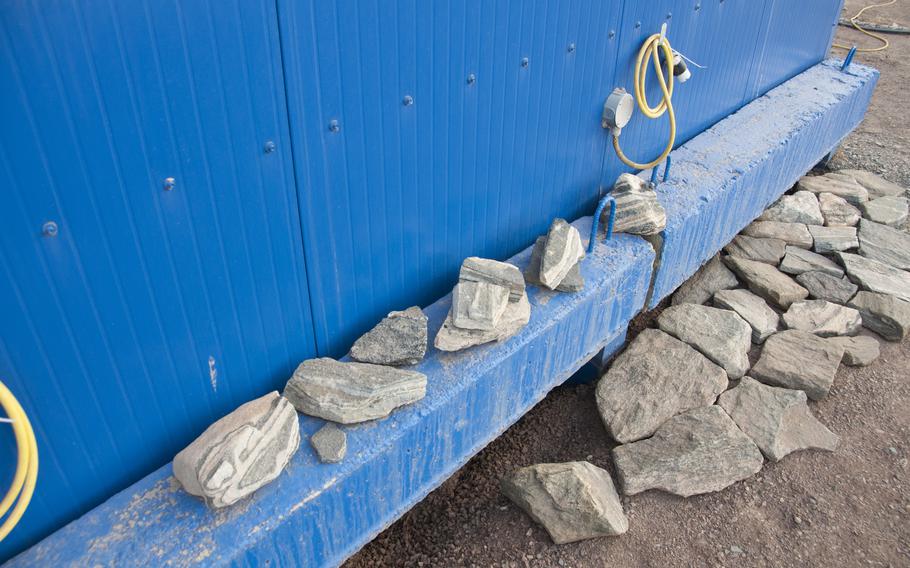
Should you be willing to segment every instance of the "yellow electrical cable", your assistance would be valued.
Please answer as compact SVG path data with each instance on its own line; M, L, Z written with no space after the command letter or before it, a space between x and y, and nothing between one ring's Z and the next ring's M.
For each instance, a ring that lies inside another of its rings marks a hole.
M850 18L850 22L855 29L860 32L883 43L879 47L871 48L857 48L856 51L866 53L882 51L888 48L890 44L888 39L882 36L865 29L858 25L856 21L865 11L871 8L884 7L895 4L897 0L891 0L888 2L868 5L863 8L852 17ZM852 49L852 46L834 43L831 47L848 50Z
M653 34L644 42L638 53L634 73L634 85L635 97L639 108L646 117L653 119L659 118L666 112L669 118L670 131L667 146L657 159L647 163L641 163L635 162L626 157L619 145L618 133L613 135L613 145L618 157L626 164L635 169L644 170L655 166L663 161L673 149L676 133L676 122L672 99L674 81L673 74L673 54L671 46L666 37L659 34ZM648 56L650 56L662 94L662 98L658 106L652 107L646 97L646 83ZM664 77L659 55L662 48L666 68L667 80Z
M14 501L16 504L12 511L0 527L0 541L4 540L21 519L31 500L36 485L38 469L38 454L36 441L32 427L23 409L15 397L4 384L0 381L0 403L12 423L18 451L17 467L12 484L0 504L0 519L7 512Z

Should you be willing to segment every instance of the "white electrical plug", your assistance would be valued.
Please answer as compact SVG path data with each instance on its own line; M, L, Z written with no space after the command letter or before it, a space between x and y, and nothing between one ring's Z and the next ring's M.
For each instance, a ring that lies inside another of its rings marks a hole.
M634 111L634 98L622 88L618 87L611 92L604 104L602 119L602 127L605 129L610 129L613 135L618 137L622 129L630 120Z

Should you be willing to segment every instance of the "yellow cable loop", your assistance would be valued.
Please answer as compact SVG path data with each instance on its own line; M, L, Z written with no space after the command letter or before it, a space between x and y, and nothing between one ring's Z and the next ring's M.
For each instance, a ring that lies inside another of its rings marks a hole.
M21 519L32 498L36 484L38 469L38 456L37 445L33 430L27 417L18 401L4 384L0 381L0 403L7 415L11 419L18 451L17 467L12 484L0 504L0 518L4 516L15 501L16 505L0 527L0 541L4 540Z
M673 149L676 133L676 122L672 99L674 81L673 76L673 55L671 46L668 40L659 34L653 34L644 43L638 52L634 74L634 85L635 97L639 108L646 117L655 119L668 112L670 130L667 145L659 157L648 163L638 163L627 158L620 148L618 135L613 135L613 146L620 160L631 167L640 170L650 169L663 161ZM646 97L647 56L650 56L663 97L657 106L652 107ZM662 48L667 77L664 77L659 55Z
M888 39L882 36L865 29L864 29L855 22L865 11L871 8L884 7L895 4L897 0L891 0L888 2L868 5L863 8L852 17L850 18L850 22L855 29L860 32L881 42L883 44L874 48L857 48L856 52L868 53L882 51L888 48L890 44ZM853 47L835 43L831 47L848 50Z

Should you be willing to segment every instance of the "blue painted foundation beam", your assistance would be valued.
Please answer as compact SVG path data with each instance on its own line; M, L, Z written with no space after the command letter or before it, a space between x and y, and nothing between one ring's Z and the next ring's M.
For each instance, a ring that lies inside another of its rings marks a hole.
M530 324L510 340L450 355L432 349L419 369L428 375L427 398L383 420L348 428L348 456L341 464L321 465L305 440L282 476L247 500L216 513L178 488L168 464L10 561L9 566L223 564L330 566L341 562L406 511L596 354L603 360L622 346L629 320L645 306L650 284L652 305L670 293L861 121L877 78L876 71L855 64L842 73L838 64L827 62L813 67L674 151L671 178L658 189L669 218L658 269L652 278L655 255L650 243L624 234L596 244L594 252L582 262L585 290L575 294L560 294L529 287L532 314ZM428 308L431 335L438 329L451 304L448 295ZM299 425L306 440L323 422L302 416ZM530 258L530 248L510 260L523 268ZM582 235L588 235L590 217L575 222Z

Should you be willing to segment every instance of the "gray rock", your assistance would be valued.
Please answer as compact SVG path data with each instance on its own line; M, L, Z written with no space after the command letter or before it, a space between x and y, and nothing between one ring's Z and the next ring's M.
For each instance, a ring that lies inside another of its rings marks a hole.
M843 169L836 173L851 177L858 183L867 189L869 195L872 199L885 196L902 196L905 192L905 188L899 185L884 179L877 175L868 171L852 169Z
M776 462L792 452L807 449L835 450L840 439L813 416L807 405L807 398L804 391L768 386L748 377L744 377L737 387L727 391L720 396L718 403L741 429L759 448L768 459Z
M807 301L794 302L782 317L785 326L790 329L796 329L812 333L819 336L824 337L855 335L861 330L862 320L859 312L855 309L823 300L805 300Z
M284 395L294 406L301 413L344 424L356 423L387 417L394 409L421 400L426 394L427 377L419 372L366 363L342 362L327 358L305 360L297 368L285 388Z
M859 253L863 256L903 270L910 270L910 233L864 219L860 223L858 236L859 246Z
M551 289L556 289L569 272L585 255L579 232L576 228L562 219L555 219L549 229L546 242L541 260L539 278L542 284Z
M530 306L526 294L517 302L508 304L506 309L495 328L491 330L481 330L463 329L454 325L451 310L436 336L434 344L437 349L449 352L462 350L474 346L490 342L503 340L515 334L530 321Z
M906 221L908 214L908 199L901 197L880 197L860 205L864 217L872 221L894 227L901 227Z
M830 193L840 197L852 204L857 205L863 202L868 201L869 197L868 191L862 186L855 182L844 177L839 178L835 176L827 175L821 176L805 176L798 181L797 186L799 190L810 191L814 193Z
M808 229L814 240L813 249L814 251L821 254L848 250L859 246L856 227L835 227L809 226Z
M736 425L720 406L713 405L694 409L670 419L661 426L651 438L613 448L613 457L623 494L632 495L651 489L657 489L685 497L717 491L757 473L762 467L763 459L759 448Z
M228 506L251 494L261 487L277 478L299 446L300 438L298 418L291 403L276 392L271 393L244 404L211 425L195 440L175 456L172 466L174 475L188 493L202 497L209 506L216 508Z
M788 246L787 251L779 267L782 272L790 274L797 275L807 272L817 271L822 272L838 277L842 277L844 273L843 269L830 259L816 253L796 247Z
M890 341L901 341L910 334L910 303L886 294L861 291L850 301L848 305L858 310L862 317L864 326Z
M838 253L838 257L845 268L849 278L863 289L874 292L885 293L906 301L910 301L910 273L875 260L848 253Z
M752 377L766 384L805 391L809 398L816 400L824 398L830 389L843 354L843 347L828 341L814 334L798 330L786 330L775 334L766 340L759 360L749 373Z
M750 290L775 305L783 309L788 308L792 302L804 299L808 296L808 291L790 278L772 266L762 263L729 256L724 259L727 264L748 286Z
M880 356L880 346L877 340L868 336L856 336L854 337L833 337L828 340L844 347L844 352L842 363L848 366L865 366L870 364Z
M539 278L541 260L546 243L546 236L540 236L535 242L530 259L529 264L524 273L525 281L529 284L540 286L544 286ZM582 290L584 286L584 280L580 271L580 263L576 263L569 271L560 283L555 290L561 292L576 292Z
M343 460L346 453L346 435L344 431L339 428L333 423L327 423L321 428L310 438L310 442L322 463L337 463Z
M495 328L506 309L509 302L509 288L485 282L460 281L454 288L452 294L452 307L451 312L454 325L462 329L483 330L491 330Z
M564 544L602 536L623 535L628 529L628 521L609 473L585 461L562 463L544 463L518 469L501 480L501 489L506 496L546 529L555 544Z
M744 320L748 323L752 330L751 337L752 342L758 344L763 343L766 338L778 330L779 322L779 315L760 297L747 290L739 289L737 290L720 290L714 296L714 303L716 307L734 311Z
M724 249L729 255L773 265L777 266L784 255L787 243L779 239L767 238L756 238L743 235L737 235L732 242L725 246Z
M842 198L830 193L820 193L818 197L819 201L820 209L825 219L825 226L855 226L859 221L861 217L860 211Z
M719 256L715 256L707 263L699 269L696 273L680 286L673 296L672 301L673 305L685 303L702 304L706 302L719 290L735 288L739 285L737 278L723 263Z
M798 191L791 195L784 195L774 204L764 211L758 220L765 221L775 221L787 223L800 223L808 225L822 225L824 221L819 205L818 199L814 193L807 191Z
M736 312L695 304L682 304L669 307L662 312L657 321L659 329L691 345L714 362L724 368L730 379L740 379L749 368L748 352L751 347L751 327Z
M791 223L784 223L773 221L754 221L743 230L742 234L756 238L768 238L781 240L789 245L807 249L811 248L813 244L813 240L805 224Z
M801 274L796 277L797 282L808 290L810 297L821 300L825 300L841 304L846 304L853 295L857 292L858 287L845 277L838 278L822 272L812 271Z
M615 183L611 193L616 203L616 210L614 222L614 232L635 234L645 236L656 235L666 227L666 216L665 211L658 201L656 193L650 188L645 180L631 174L622 173Z
M609 434L620 443L631 442L652 435L662 423L677 414L701 406L713 404L717 396L728 387L727 374L690 346L659 330L645 328L615 360L599 382L596 389L596 401L599 412Z
M476 257L468 257L463 261L459 275L459 281L486 282L508 288L509 292L509 301L516 303L525 292L525 283L520 270L514 265L504 262Z
M352 347L350 353L351 358L360 362L387 365L414 365L423 359L427 346L427 318L420 308L415 306L403 311L393 311L371 330L359 338Z

